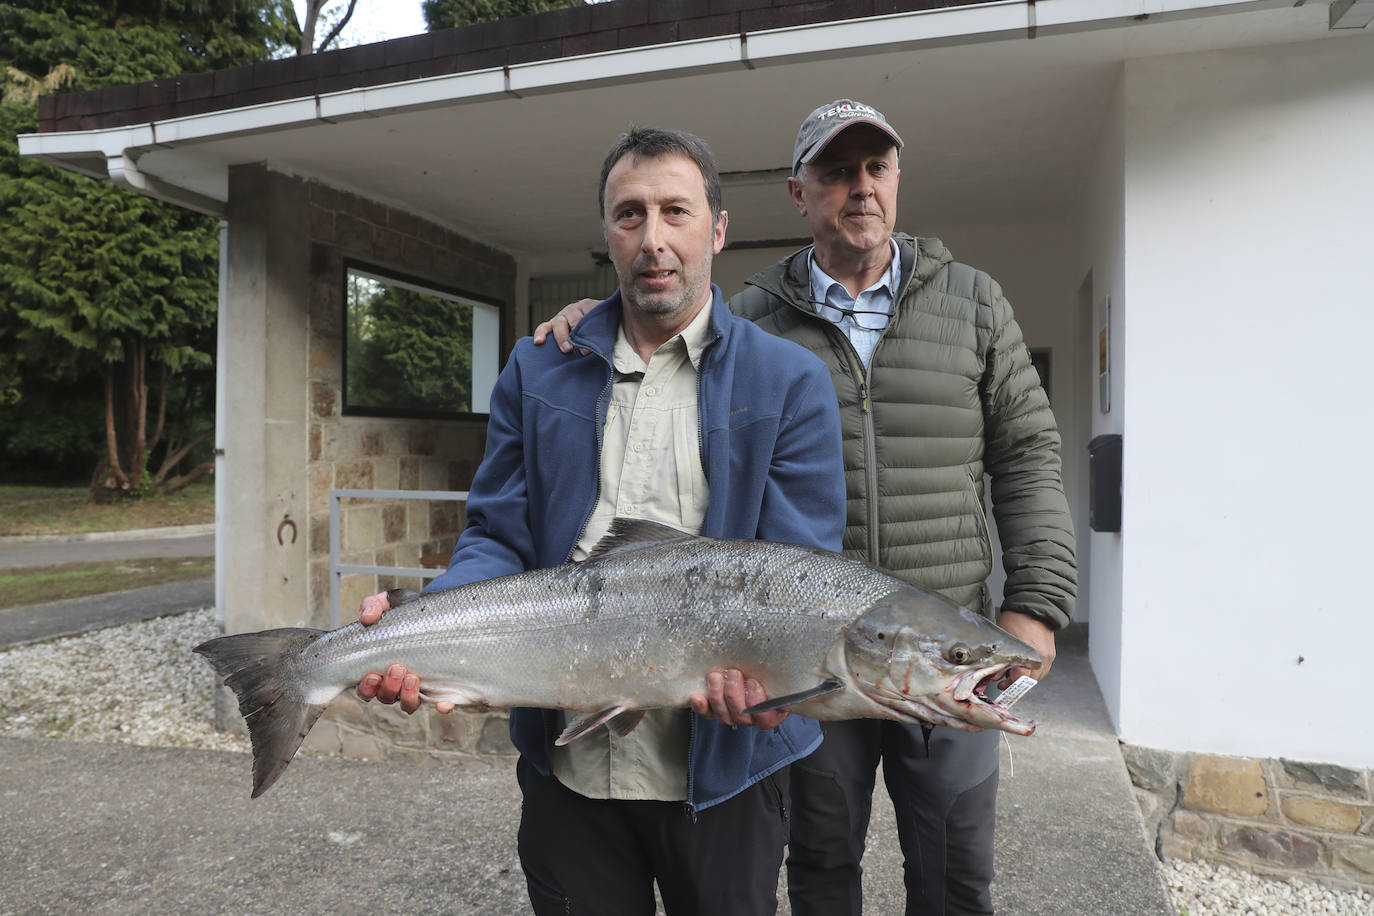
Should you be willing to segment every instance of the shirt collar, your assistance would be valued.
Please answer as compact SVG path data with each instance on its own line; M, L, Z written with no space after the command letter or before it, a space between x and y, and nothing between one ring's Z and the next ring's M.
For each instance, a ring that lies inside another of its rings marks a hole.
M857 301L850 297L846 289L822 270L814 258L814 244L808 252L808 263L812 290L813 308L819 313L834 287L838 286L844 301ZM896 240L889 238L890 256L889 270L877 281L859 294L886 288L889 296L895 301L897 291L900 287L901 270L900 253Z
M694 368L699 370L702 357L711 337L711 318L714 302L714 294L683 330L663 344L659 349L670 347L685 346L689 358ZM619 326L616 340L612 353L612 360L616 371L625 374L645 372L648 366L640 357L626 337L623 320Z

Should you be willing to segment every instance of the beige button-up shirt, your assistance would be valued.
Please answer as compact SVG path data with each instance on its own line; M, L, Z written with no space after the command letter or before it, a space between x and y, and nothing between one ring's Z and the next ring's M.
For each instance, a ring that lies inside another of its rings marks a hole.
M710 301L680 334L664 343L645 364L627 340L622 325L612 355L615 378L604 431L598 502L572 557L585 560L618 515L654 521L689 533L699 532L708 503L709 489L702 464L698 402L698 368L710 333ZM651 709L633 732L621 739L602 728L552 752L553 773L563 785L589 798L684 801L687 796L689 713L686 709Z

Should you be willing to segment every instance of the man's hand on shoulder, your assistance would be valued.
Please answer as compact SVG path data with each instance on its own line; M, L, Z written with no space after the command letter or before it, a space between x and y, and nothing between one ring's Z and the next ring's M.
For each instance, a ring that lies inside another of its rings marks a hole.
M571 332L581 320L599 301L591 299L583 299L566 306L550 320L540 323L535 329L532 337L534 345L542 345L551 332L560 350L565 353L571 353L573 349L570 339ZM584 355L588 351L582 350Z
M412 714L418 710L422 702L419 691L419 676L404 665L399 663L389 666L386 672L369 672L359 682L356 689L358 697L366 701L376 699L388 705L400 702L401 709L408 714ZM363 598L360 608L359 622L366 626L374 625L389 608L388 595L384 592ZM454 703L447 701L436 703L436 708L442 715L454 710Z
M712 671L707 676L707 689L705 693L692 695L690 702L694 711L703 717L716 719L729 726L751 725L767 730L777 727L790 713L787 709L778 709L754 715L743 714L743 710L767 700L766 692L757 680L745 677L736 669L727 669L723 671Z

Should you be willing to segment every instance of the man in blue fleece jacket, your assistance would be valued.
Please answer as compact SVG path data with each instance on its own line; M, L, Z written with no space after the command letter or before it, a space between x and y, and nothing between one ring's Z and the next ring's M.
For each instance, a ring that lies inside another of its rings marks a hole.
M486 454L471 484L466 526L447 571L428 586L435 589L585 558L617 515L645 518L711 537L758 538L839 550L843 530L845 494L837 406L827 369L810 353L731 315L710 277L711 258L723 248L727 223L714 158L702 140L679 132L637 127L619 139L602 164L600 195L603 229L620 289L590 312L576 330L577 358L519 341L492 395ZM751 718L740 711L765 697L746 671L711 672L691 710L654 710L624 738L601 729L562 748L552 747L566 717L555 710L516 709L511 716L511 737L521 756L517 771L524 798L518 847L535 913L653 913L656 879L668 913L755 914L775 912L777 876L787 838L786 766L819 746L818 724L780 711ZM416 675L397 665L363 679L358 693L414 709L419 705ZM385 603L375 596L364 603L363 622L375 621Z

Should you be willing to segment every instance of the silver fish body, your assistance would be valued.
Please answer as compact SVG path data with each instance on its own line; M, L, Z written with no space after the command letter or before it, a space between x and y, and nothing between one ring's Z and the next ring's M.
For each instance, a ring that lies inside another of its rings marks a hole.
M356 623L331 631L292 629L222 637L197 647L237 694L254 742L255 798L276 779L327 702L367 674L399 661L418 673L423 697L463 706L556 708L583 713L560 739L564 744L604 723L624 734L646 708L687 706L710 670L735 667L761 682L773 703L819 719L870 717L933 722L967 728L994 727L1028 735L1033 727L983 699L980 689L1013 664L1039 665L1035 652L982 618L879 571L826 551L764 541L711 539L687 535L650 523L618 520L606 542L586 562L540 569L409 598L368 628Z

